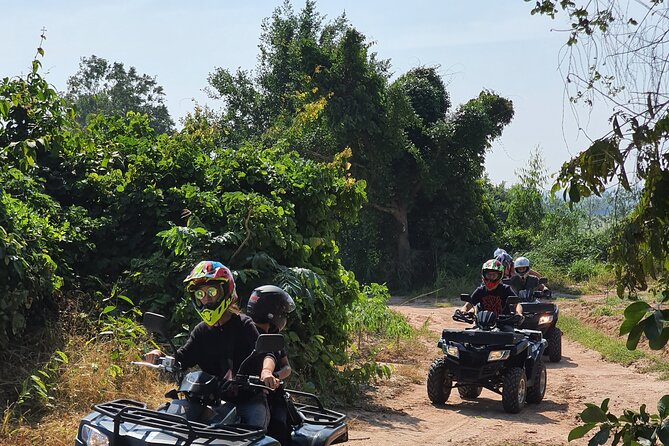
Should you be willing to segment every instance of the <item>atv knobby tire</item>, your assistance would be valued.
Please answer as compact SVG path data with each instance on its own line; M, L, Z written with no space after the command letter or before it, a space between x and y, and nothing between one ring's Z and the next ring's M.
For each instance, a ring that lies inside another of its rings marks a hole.
M556 327L552 327L546 332L547 348L546 348L549 358L550 362L560 362L562 355L561 356L562 349L562 333L560 329Z
M430 401L435 404L444 404L448 399L450 395L452 387L452 380L447 370L445 358L439 358L434 361L430 367L427 379L427 391Z
M519 413L524 406L527 392L527 383L525 373L523 369L518 367L512 367L504 375L503 383L502 400L504 411L511 413Z
M482 386L470 385L464 385L457 388L461 398L466 400L469 399L475 399L481 394L482 390Z
M547 378L546 368L542 361L536 363L534 372L533 381L533 386L527 389L526 402L534 404L540 403L544 397L546 388Z

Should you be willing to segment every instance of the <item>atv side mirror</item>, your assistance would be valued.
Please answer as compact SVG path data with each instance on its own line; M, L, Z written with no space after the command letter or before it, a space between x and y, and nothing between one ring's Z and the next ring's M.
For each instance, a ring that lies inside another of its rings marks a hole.
M470 295L468 294L462 293L464 294L460 294L460 300L464 302L470 302Z
M544 285L548 283L548 279L544 277L543 277L539 279L539 283Z
M162 315L155 313L149 312L145 312L143 318L143 325L152 333L156 333L161 335L166 338L168 338L167 334L168 328L168 321L166 317Z
M258 338L256 342L255 349L256 353L264 353L275 352L280 350L284 348L285 344L283 336L280 334L261 334Z

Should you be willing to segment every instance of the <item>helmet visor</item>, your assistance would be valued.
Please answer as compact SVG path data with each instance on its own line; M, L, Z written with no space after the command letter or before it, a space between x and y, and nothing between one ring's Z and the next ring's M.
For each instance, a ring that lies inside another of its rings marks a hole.
M519 275L523 276L529 272L529 267L516 267L515 270Z
M499 271L493 270L484 270L483 273L483 280L486 282L496 282L500 280L503 274Z

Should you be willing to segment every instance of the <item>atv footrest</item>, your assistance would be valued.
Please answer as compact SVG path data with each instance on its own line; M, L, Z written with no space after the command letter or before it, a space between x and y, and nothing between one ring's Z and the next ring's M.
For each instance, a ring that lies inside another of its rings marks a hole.
M130 400L115 400L110 402L94 405L93 409L112 418L114 423L114 444L117 444L120 434L120 424L125 423L130 423L162 430L176 436L186 436L188 445L194 440L203 438L215 440L217 439L234 441L259 439L264 436L263 430L247 426L236 425L216 426L216 427L188 420L178 415L147 409L145 404Z

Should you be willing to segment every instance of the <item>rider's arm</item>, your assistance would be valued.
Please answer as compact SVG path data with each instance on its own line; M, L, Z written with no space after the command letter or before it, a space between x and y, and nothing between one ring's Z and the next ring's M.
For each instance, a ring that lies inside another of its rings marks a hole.
M276 365L276 361L273 355L267 355L263 361L262 370L260 375L260 379L264 382L265 385L273 389L279 386L279 381L273 374Z
M292 373L292 369L287 356L282 356L280 361L281 367L276 373L278 376L279 380L284 380L288 378L291 374Z

